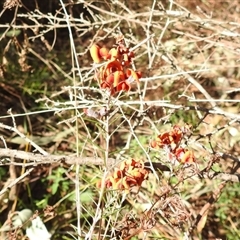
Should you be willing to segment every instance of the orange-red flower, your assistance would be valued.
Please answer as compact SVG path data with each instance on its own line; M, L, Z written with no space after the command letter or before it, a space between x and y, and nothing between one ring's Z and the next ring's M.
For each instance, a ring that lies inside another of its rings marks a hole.
M117 50L119 49L113 48L109 51L108 58L109 59L112 61L118 59L119 59L120 55L119 51Z
M99 63L102 59L105 60L107 60L109 56L109 52L107 48L105 47L100 48L97 44L93 44L90 49L90 54L92 58L95 63Z
M90 49L90 54L94 62L95 63L99 63L101 61L101 57L99 53L100 48L97 44L93 44Z
M179 162L184 164L185 163L191 163L195 162L195 158L193 152L187 149L181 148L177 148L175 151L175 155L177 159Z
M113 87L117 87L119 83L125 81L125 76L123 71L115 71L113 74L114 78L113 85Z
M125 91L129 91L131 87L126 81L123 81L119 83L116 88L117 92L122 91L120 90Z
M166 156L170 161L174 161L176 160L181 163L191 163L195 162L195 158L193 152L185 148L181 147L181 141L183 137L183 135L188 133L190 131L190 127L186 126L182 127L175 125L170 131L162 133L163 134L158 135L156 139L149 144L153 148L163 148L167 149L166 152L167 156Z
M107 81L103 81L105 82L102 82L100 86L102 87L100 88L107 89L111 89L111 83L110 85Z
M107 61L105 65L101 67L96 75L96 77L99 82L100 87L104 89L109 89L111 96L117 92L122 91L129 91L131 87L131 83L134 81L139 82L139 78L141 78L141 73L137 71L127 68L132 62L132 58L134 57L134 53L128 49L125 45L124 40L120 40L122 41L117 41L117 47L113 48L109 50L105 47L100 47L94 43L90 49L90 53L92 58L95 63L98 63L103 60Z
M176 149L176 148L179 144L182 138L183 134L183 133L180 127L176 126L174 126L172 130L168 132L165 132L157 136L156 140L152 141L150 144L151 147L154 148L162 148L165 146L170 146L172 151L173 150Z
M123 161L120 165L119 167L115 168L112 174L108 176L105 182L105 186L108 188L112 188L114 190L124 190L129 193L130 188L134 186L136 186L140 187L142 183L145 179L147 179L149 171L144 168L144 163L140 160L128 159L130 160Z
M107 60L109 56L109 50L105 47L103 47L99 49L99 55L100 55L102 59Z
M109 76L108 75L115 72L116 71L123 71L122 65L121 65L119 61L115 60L108 62L104 69L103 75L105 76Z
M135 81L139 82L139 78L141 78L141 73L140 72L136 72L133 70L128 68L126 71L126 76L129 77L131 76Z

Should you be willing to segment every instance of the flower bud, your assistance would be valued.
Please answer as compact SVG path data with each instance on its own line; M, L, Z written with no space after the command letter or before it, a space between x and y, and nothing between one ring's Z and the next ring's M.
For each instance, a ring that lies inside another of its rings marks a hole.
M95 63L99 63L101 61L101 57L99 53L100 47L98 45L94 44L93 44L90 49L90 54L94 62Z

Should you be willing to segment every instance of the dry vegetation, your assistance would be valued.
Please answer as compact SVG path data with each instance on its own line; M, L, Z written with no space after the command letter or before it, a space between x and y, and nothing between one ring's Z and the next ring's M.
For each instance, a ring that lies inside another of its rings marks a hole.
M24 226L39 215L52 235L51 239L216 239L240 239L239 197L240 157L240 73L239 69L240 41L240 4L238 0L221 2L211 0L177 1L164 0L128 1L101 0L97 1L67 0L32 1L24 0L5 0L1 5L3 9L0 13L0 48L1 52L0 89L0 239L27 239ZM130 67L143 73L139 83L133 82L129 91L121 91L112 95L105 89L101 88L96 78L102 63L94 65L89 53L91 46L96 43L107 48L116 47L116 39L123 35L125 44L136 55ZM127 174L126 159L135 159L142 175L146 174L146 180L127 191L118 186L106 188L98 182L112 183L118 174ZM153 143L163 132L170 134L175 124L181 128L181 139L156 150ZM177 147L191 151L193 163L175 164ZM22 209L30 209L34 214L26 215L16 227L12 215L20 216ZM102 109L107 110L101 115ZM119 164L126 164L121 168Z

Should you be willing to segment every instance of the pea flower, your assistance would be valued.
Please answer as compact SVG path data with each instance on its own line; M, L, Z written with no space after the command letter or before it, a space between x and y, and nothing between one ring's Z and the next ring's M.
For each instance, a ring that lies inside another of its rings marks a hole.
M109 50L105 47L101 47L97 44L93 44L90 49L90 54L95 64L96 63L100 63L103 59L107 63L99 69L96 75L96 79L98 80L99 84L102 89L108 89L111 95L113 95L118 92L123 91L128 91L131 89L131 85L134 81L138 83L141 76L141 72L130 69L129 67L134 57L134 53L128 49L125 45L123 37L119 42L117 39L117 47L114 47Z
M175 151L175 155L177 159L179 162L184 164L185 163L191 163L195 162L195 158L193 152L187 149L181 148L177 148Z
M111 188L113 190L124 190L128 194L131 188L131 187L136 186L140 187L142 184L142 182L148 178L149 171L144 168L144 162L140 160L130 159L122 162L119 167L116 167L112 173L108 176L104 184L107 188Z
M182 138L183 134L183 133L180 127L178 126L174 126L172 130L167 132L165 132L157 136L156 140L152 141L150 145L153 148L162 148L165 146L170 146L172 151L173 150L176 149L176 148L179 144Z

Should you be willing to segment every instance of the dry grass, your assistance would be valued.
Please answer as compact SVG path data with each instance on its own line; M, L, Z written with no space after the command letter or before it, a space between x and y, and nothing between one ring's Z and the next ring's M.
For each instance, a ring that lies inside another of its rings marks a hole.
M5 1L0 16L3 20L1 25L0 46L2 54L0 102L1 112L0 129L2 150L1 159L10 158L2 162L1 182L3 200L8 198L8 186L12 186L10 193L18 197L1 204L1 224L9 212L25 208L39 210L39 214L47 223L54 239L224 239L239 235L239 215L234 204L239 195L227 196L230 191L235 191L237 186L225 180L238 182L240 138L239 131L239 108L240 90L239 77L240 25L239 18L240 4L236 1L227 2L207 1L63 1L52 0L48 3L37 1L29 3L25 1ZM126 43L135 54L133 69L143 72L139 84L134 84L128 93L124 92L111 96L100 88L94 77L100 66L93 64L88 52L93 42L111 48L115 43L115 37L124 35ZM106 179L113 166L106 161L114 159L116 165L126 158L137 158L152 164L152 173L140 189L134 189L129 193L96 188L97 179ZM194 152L197 164L188 168L173 166L167 161L167 148L157 152L149 148L149 143L161 132L169 131L174 124L192 124L191 130L181 141ZM97 119L86 116L82 110L91 108L98 110L104 107L109 111L103 118ZM56 195L52 193L56 177L61 178ZM159 174L159 162L171 169ZM80 163L69 167L71 155ZM34 194L39 184L43 187L38 196ZM97 160L102 159L101 167L93 167ZM17 157L11 149L23 150ZM42 156L26 154L37 150ZM63 169L63 178L59 177L58 169ZM44 200L52 209L42 207ZM224 209L231 211L226 218ZM57 161L55 155L63 155ZM27 188L31 196L25 194ZM70 200L70 191L74 197ZM13 183L8 182L13 177ZM215 176L214 171L220 173Z

